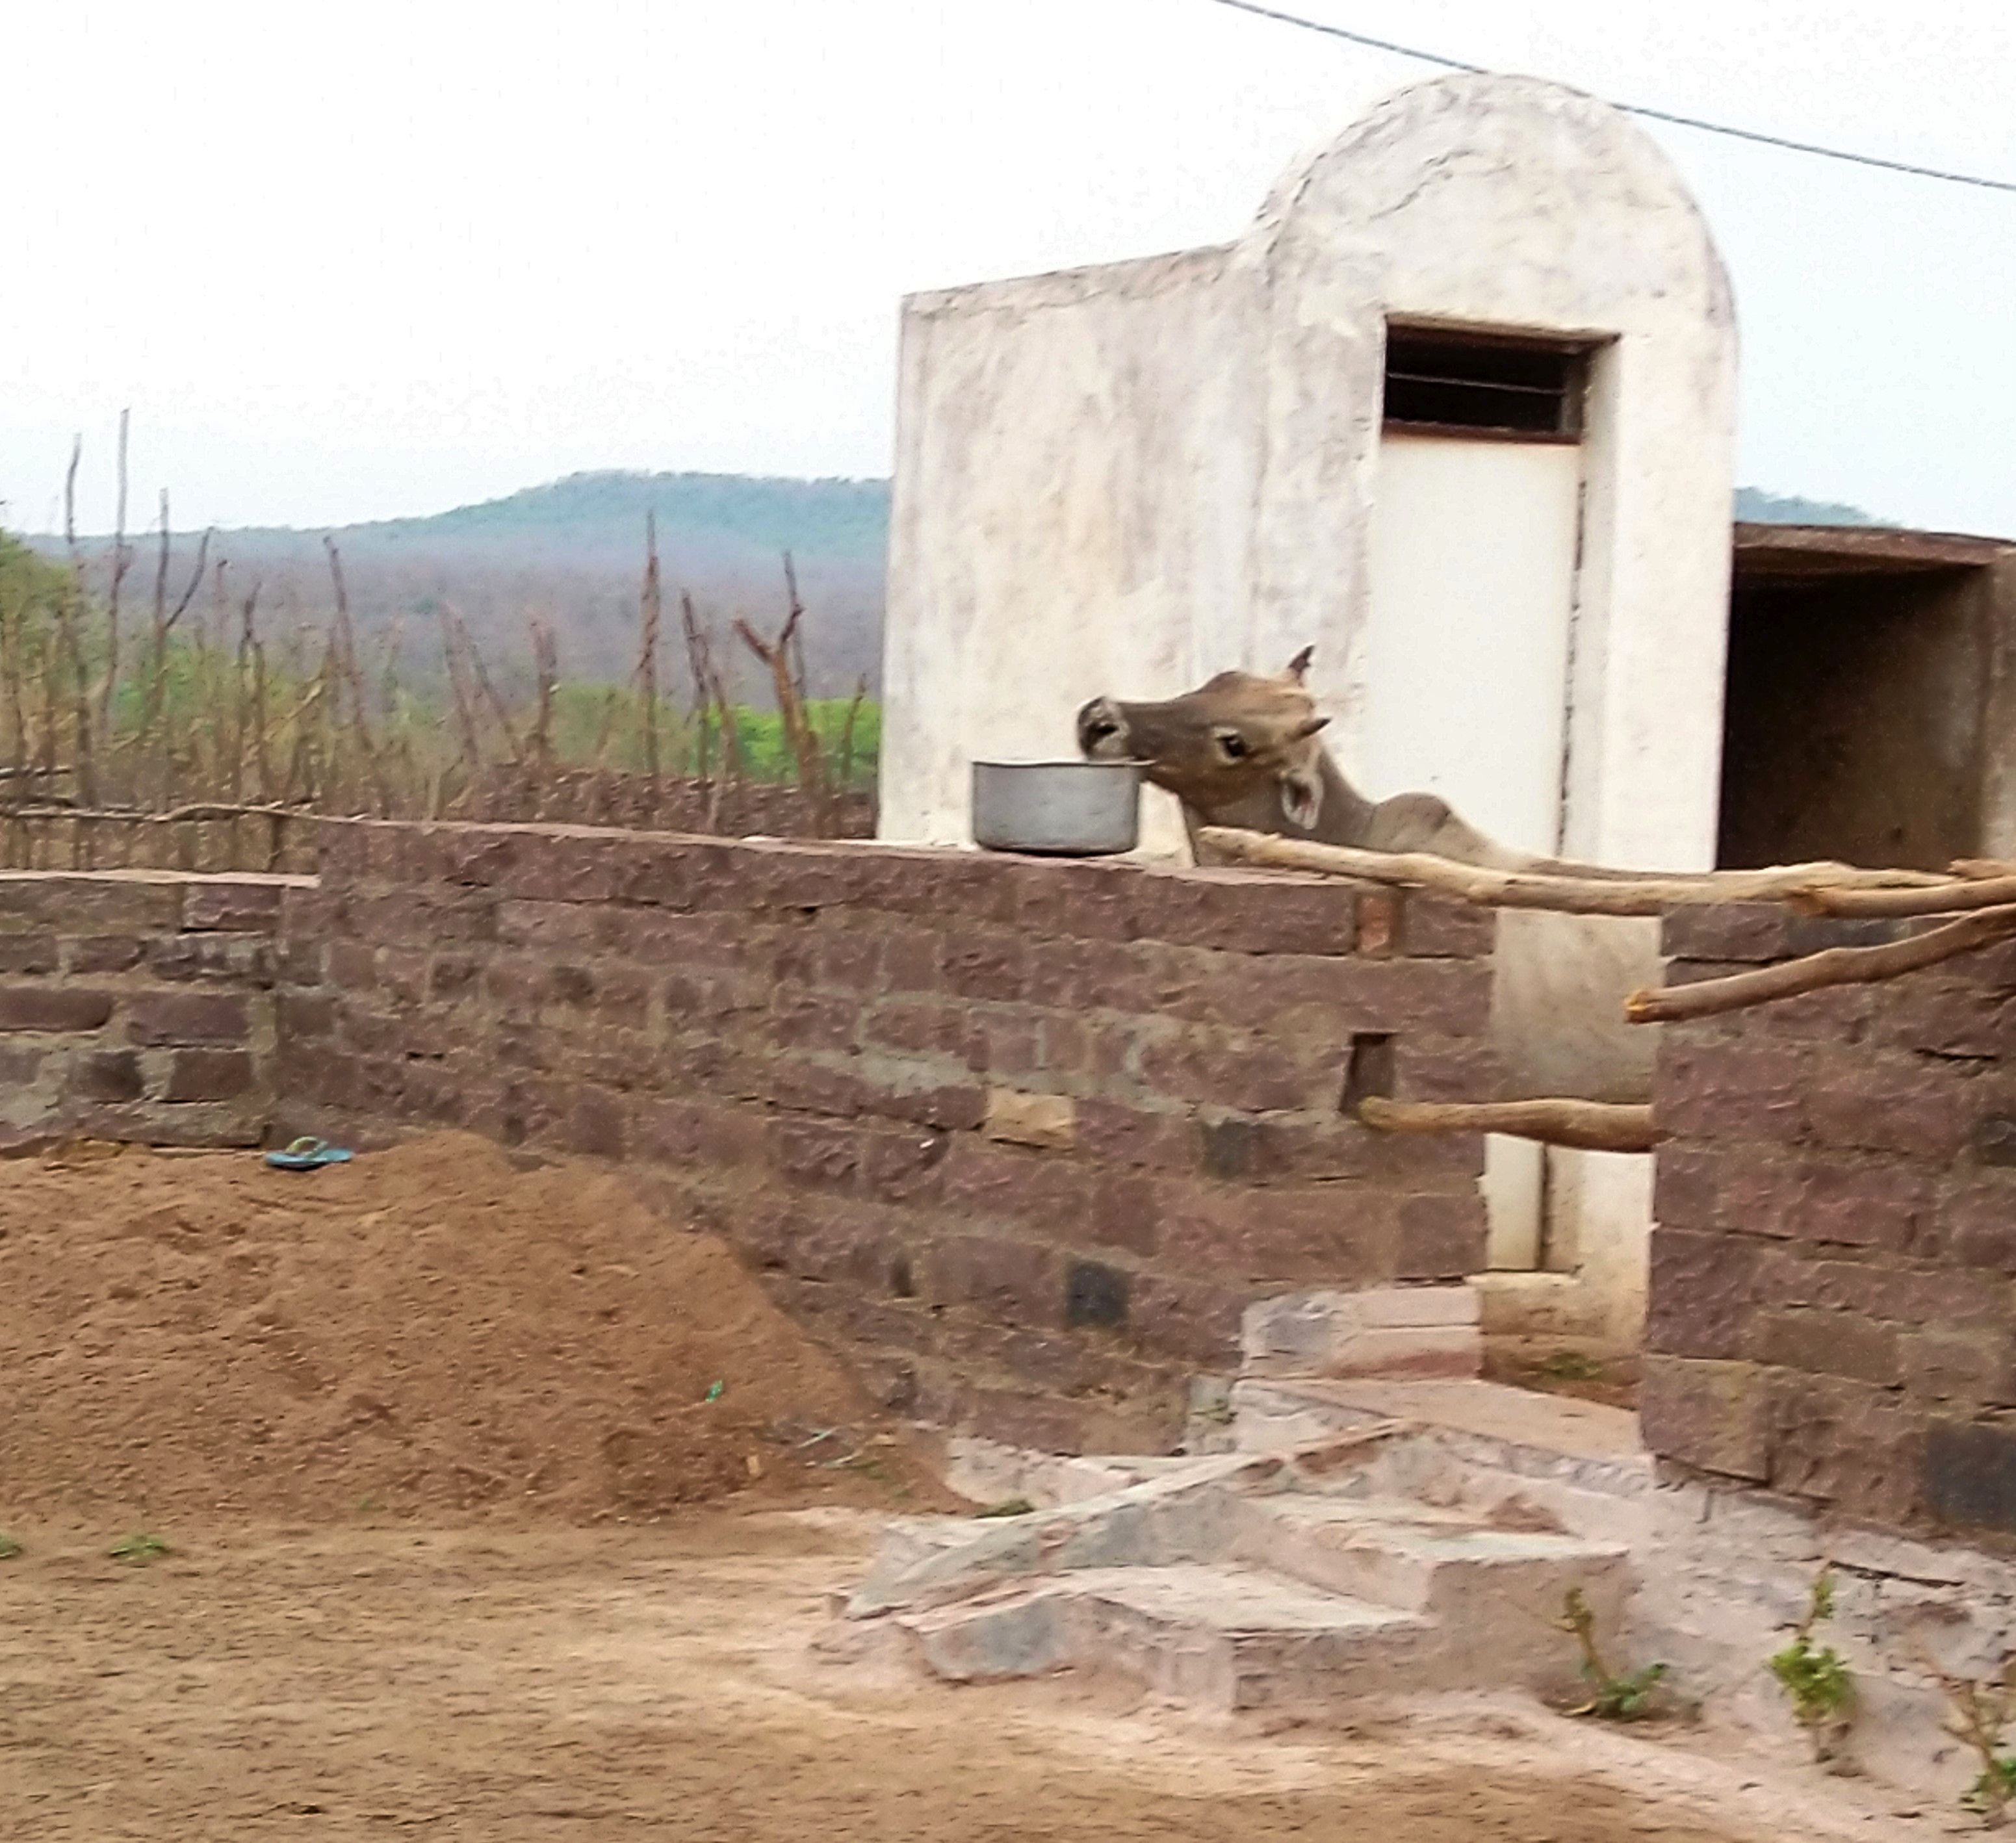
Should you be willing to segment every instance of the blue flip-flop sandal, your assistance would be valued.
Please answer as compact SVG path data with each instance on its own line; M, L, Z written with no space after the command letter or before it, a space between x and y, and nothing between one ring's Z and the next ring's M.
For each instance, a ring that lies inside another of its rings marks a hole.
M265 1162L275 1168L290 1171L306 1171L351 1161L354 1155L349 1150L331 1146L320 1139L305 1137L297 1139L283 1150L267 1153Z

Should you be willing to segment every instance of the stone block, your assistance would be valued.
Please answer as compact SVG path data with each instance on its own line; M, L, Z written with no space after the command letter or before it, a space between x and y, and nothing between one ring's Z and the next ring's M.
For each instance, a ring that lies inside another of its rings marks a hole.
M127 1007L128 1032L131 1041L143 1046L242 1042L250 1030L250 1014L247 999L236 994L205 992L142 994L134 997Z
M1760 1482L1769 1477L1771 1467L1770 1399L1764 1373L1755 1364L1647 1355L1641 1387L1640 1420L1644 1442L1654 1455L1700 1470Z
M16 1031L55 1035L87 1033L101 1029L110 1018L115 1002L112 994L84 988L19 986L0 988L0 1032Z
M254 1089L255 1072L252 1056L243 1050L180 1049L172 1057L164 1099L171 1103L232 1100L248 1093Z
M1077 1143L1077 1105L1069 1096L1027 1092L995 1087L988 1090L983 1131L990 1139L1042 1149L1068 1150Z

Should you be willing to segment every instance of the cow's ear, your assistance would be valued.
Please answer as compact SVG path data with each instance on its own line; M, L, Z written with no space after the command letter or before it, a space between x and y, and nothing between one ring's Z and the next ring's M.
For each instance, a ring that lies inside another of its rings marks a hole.
M1280 799L1283 813L1291 823L1305 831L1313 830L1319 816L1323 798L1323 783L1319 772L1312 765L1287 769L1280 777Z
M1291 661L1283 676L1288 682L1299 686L1303 683L1313 657L1313 646L1307 646L1298 653Z

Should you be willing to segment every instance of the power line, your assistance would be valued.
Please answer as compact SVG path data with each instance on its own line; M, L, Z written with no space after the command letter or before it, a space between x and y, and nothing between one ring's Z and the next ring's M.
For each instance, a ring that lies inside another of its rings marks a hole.
M1768 146L1898 173L2007 193L2016 193L2016 182L1953 171L1807 142L1640 105L1618 103L1611 105L1625 113ZM1217 4L1269 20L1306 29L1369 48L1448 69L1475 74L1491 74L1487 67L1255 3L1257 0L1215 0Z

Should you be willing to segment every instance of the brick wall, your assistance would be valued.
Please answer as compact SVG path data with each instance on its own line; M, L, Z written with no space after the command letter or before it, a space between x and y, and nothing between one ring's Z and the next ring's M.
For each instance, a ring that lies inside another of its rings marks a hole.
M273 1108L275 1053L274 991L283 903L305 880L264 877L195 877L145 872L97 873L0 873L0 1150L75 1135L171 1145L257 1144Z
M1251 1298L1293 1287L1457 1280L1481 1264L1478 1142L1373 1136L1339 1112L1345 1085L1430 1098L1488 1089L1490 920L1435 902L1295 878L899 851L869 845L756 844L550 827L332 823L319 890L290 912L286 978L279 995L286 1131L309 1126L370 1138L429 1124L467 1127L517 1144L611 1158L739 1244L795 1311L859 1354L890 1399L937 1420L1054 1446L1161 1444L1175 1435L1187 1377L1235 1368L1239 1313Z
M777 837L872 838L876 827L876 798L872 787L846 788L820 803L794 785L731 779L717 791L712 779L667 776L655 781L643 775L607 770L530 769L506 765L489 769L458 805L458 815L488 821L574 825Z
M1654 1106L1673 1139L1658 1152L1643 1420L1647 1443L1661 1456L1895 1528L2016 1534L2016 949L1982 952L1888 984L1835 990L1688 1026L1664 1026ZM1899 925L1802 923L1777 910L1733 906L1673 916L1665 931L1675 983L1813 950L1892 938Z

